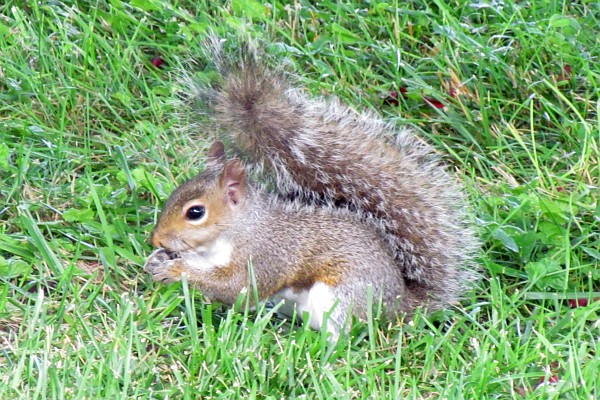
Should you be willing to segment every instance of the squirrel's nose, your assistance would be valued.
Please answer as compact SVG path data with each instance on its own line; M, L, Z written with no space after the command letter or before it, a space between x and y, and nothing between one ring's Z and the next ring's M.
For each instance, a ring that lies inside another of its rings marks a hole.
M161 241L160 236L156 230L154 230L151 235L150 243L155 247L158 248L162 247L161 245Z

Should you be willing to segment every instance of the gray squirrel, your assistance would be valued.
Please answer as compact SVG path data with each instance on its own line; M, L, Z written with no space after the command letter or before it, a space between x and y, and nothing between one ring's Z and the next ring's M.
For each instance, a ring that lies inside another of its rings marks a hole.
M336 337L345 329L349 316L366 317L369 304L381 302L388 317L397 317L421 307L431 311L456 303L478 277L475 256L480 245L467 213L467 203L462 187L435 156L431 148L414 136L410 129L396 127L369 111L357 112L333 98L315 98L293 85L285 73L267 68L260 60L260 52L248 44L242 44L234 56L225 56L219 40L213 40L211 58L222 78L219 84L211 86L188 81L186 89L190 99L208 105L211 117L235 152L237 158L227 158L222 141L216 141L209 150L206 169L177 188L167 201L152 234L152 244L157 248L146 261L145 269L155 280L167 283L178 281L185 272L188 281L213 300L232 305L241 293L250 290L252 270L259 300L282 300L295 306L300 317L307 311L311 328L320 329L327 319L326 329ZM257 177L273 184L255 183L251 177Z

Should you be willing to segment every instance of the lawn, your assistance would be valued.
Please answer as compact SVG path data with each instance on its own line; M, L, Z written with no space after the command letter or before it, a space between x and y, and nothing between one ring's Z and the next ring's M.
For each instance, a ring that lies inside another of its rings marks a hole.
M144 398L509 399L594 399L600 397L600 248L599 161L600 3L593 1L427 1L307 2L209 1L147 0L45 1L5 0L0 13L0 399ZM200 54L201 39L209 30L228 38L241 31L263 42L273 61L285 65L313 95L336 96L357 109L370 109L399 124L411 125L433 147L465 183L483 245L480 260L483 279L459 307L399 323L384 323L376 318L354 325L351 334L335 343L304 325L278 318L265 307L251 312L242 304L233 309L209 303L186 283L166 286L154 283L141 267L151 250L148 238L163 202L178 183L202 169L208 140L202 132L202 116L178 115L175 82L185 61ZM201 128L181 129L190 118Z

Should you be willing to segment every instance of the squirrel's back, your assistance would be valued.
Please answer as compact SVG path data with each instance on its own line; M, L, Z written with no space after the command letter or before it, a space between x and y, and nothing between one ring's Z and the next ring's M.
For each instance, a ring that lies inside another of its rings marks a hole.
M476 276L474 258L479 244L466 212L467 206L463 188L439 161L429 146L413 136L410 130L387 123L372 112L357 112L334 99L314 98L289 83L289 78L282 73L268 69L258 61L256 51L244 49L229 61L217 49L213 58L222 76L222 82L214 88L196 87L194 92L210 102L212 117L241 156L275 178L277 190L283 195L292 194L306 202L331 207L346 207L378 221L386 241L390 244L411 293L431 309L440 308L459 299Z

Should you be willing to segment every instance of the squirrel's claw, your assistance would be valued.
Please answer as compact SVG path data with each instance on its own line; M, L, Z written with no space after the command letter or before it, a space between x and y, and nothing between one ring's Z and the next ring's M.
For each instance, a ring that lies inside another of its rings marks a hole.
M148 258L144 266L144 270L152 275L153 280L164 283L171 283L181 280L181 273L184 271L183 260L177 257L177 255L162 248L159 248L152 253Z

